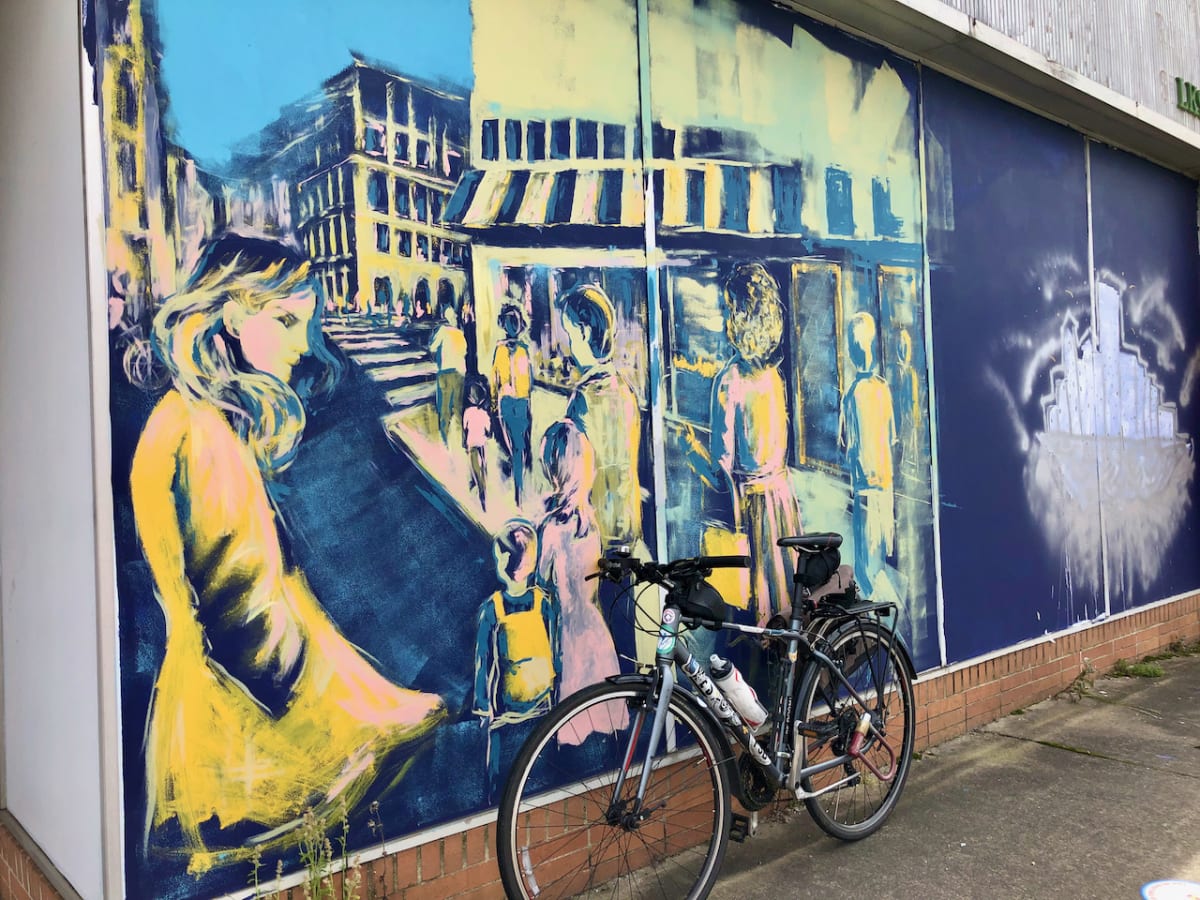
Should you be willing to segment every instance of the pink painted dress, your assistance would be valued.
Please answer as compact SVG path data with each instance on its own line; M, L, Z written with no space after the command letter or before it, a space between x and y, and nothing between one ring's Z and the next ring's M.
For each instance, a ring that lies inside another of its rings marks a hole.
M590 507L582 508L551 510L541 522L539 538L540 553L539 572L541 582L558 596L560 608L562 673L559 695L562 699L587 686L619 673L620 668L615 646L599 606L598 581L585 580L602 554L600 534ZM559 742L563 744L581 744L593 732L610 733L627 725L627 716L623 710L619 721L595 720L570 734L559 732ZM583 722L582 716L575 719L577 725Z

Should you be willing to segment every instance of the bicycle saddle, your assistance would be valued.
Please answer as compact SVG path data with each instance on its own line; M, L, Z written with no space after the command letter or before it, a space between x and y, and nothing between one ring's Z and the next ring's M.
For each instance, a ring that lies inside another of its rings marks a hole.
M803 535L779 538L777 542L778 547L793 549L801 552L814 553L824 550L838 548L843 541L842 535L835 533L812 533Z

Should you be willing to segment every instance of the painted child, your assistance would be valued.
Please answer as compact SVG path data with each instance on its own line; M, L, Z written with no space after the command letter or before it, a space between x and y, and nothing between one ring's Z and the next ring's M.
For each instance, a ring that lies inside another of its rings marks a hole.
M554 703L561 676L559 612L555 597L534 584L538 561L538 539L533 525L525 519L510 519L494 539L493 552L501 588L485 598L479 609L476 648L474 703L473 711L487 730L487 802L492 802L497 795L502 761L508 762L530 730L524 726L547 712Z
M491 422L489 390L486 382L480 379L473 379L468 382L465 393L466 401L462 422L463 430L463 445L468 455L471 473L471 485L478 493L481 509L486 511L487 459L487 443L491 435Z

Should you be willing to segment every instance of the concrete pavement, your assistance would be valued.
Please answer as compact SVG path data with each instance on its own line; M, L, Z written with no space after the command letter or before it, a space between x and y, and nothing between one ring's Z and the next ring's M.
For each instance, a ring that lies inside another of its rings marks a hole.
M887 826L868 839L849 845L825 836L802 808L776 811L744 845L731 844L713 899L849 897L936 900L966 898L1072 898L1136 900L1146 883L1166 878L1200 882L1200 655L1162 661L1164 678L1101 678L1078 702L1062 697L1043 702L968 735L924 752L914 763L906 789Z

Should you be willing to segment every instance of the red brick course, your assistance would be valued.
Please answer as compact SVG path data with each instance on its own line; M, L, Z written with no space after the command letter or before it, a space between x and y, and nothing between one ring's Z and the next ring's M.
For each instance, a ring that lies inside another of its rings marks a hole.
M1090 665L1097 675L1111 669L1119 657L1133 661L1163 650L1174 641L1192 642L1200 639L1200 593L1172 602L1020 648L1002 655L923 677L915 687L917 713L915 748L919 750L947 741L1019 709L1062 692ZM489 823L363 864L362 900L499 900L503 897L494 850L495 824ZM0 900L56 900L60 897L11 834L0 826ZM301 889L282 892L290 899L302 897Z

